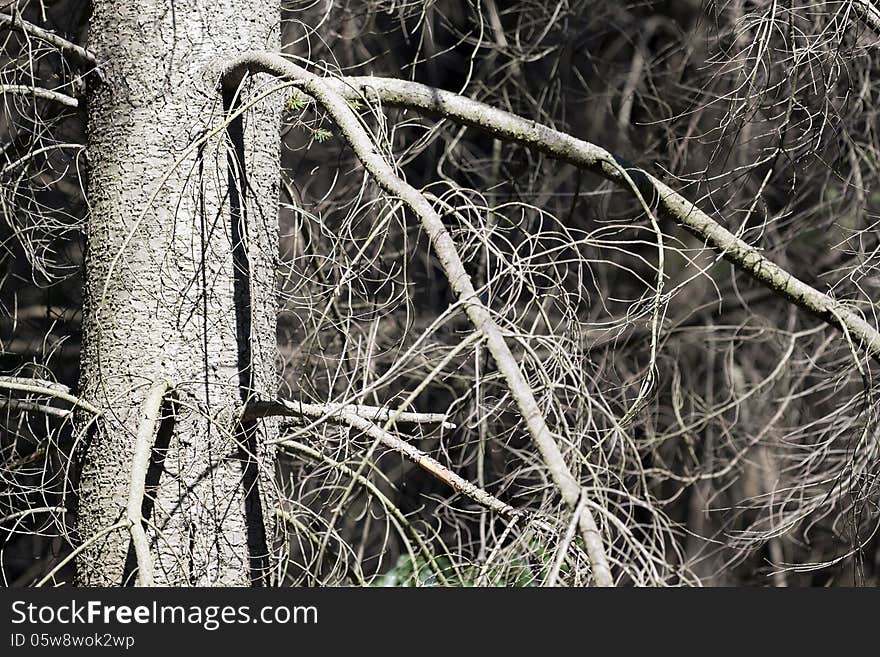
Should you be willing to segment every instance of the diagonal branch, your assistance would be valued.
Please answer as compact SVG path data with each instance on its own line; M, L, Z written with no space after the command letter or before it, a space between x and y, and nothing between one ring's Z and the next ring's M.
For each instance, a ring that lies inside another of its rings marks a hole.
M622 175L621 168L635 181L644 197L656 203L662 216L677 223L712 247L718 254L762 284L804 310L847 334L862 346L875 360L880 361L880 332L849 307L808 285L762 255L759 250L732 234L694 204L662 182L643 170L618 158L603 148L535 122L456 94L403 80L367 77L327 81L348 97L375 98L387 106L413 109L430 115L449 119L482 130L495 136L533 149L553 158L593 172L629 191L631 187Z
M531 387L521 372L518 362L507 344L500 327L479 297L458 253L457 248L440 216L423 194L400 178L378 151L364 127L345 99L327 81L280 57L269 53L246 54L227 66L221 74L224 85L237 84L246 72L264 72L300 82L302 90L313 98L331 116L367 171L384 191L399 198L419 219L432 245L452 289L462 304L472 325L485 336L487 346L515 401L547 470L566 504L574 512L582 494L581 487L571 472L538 404ZM605 549L591 510L584 505L580 525L596 583L600 586L612 586L613 582Z
M0 28L4 27L22 32L56 47L67 57L77 63L93 67L97 65L97 60L94 55L85 49L49 31L39 27L16 16L0 13Z
M875 5L873 0L853 0L852 6L856 13L877 36L880 36L880 12L877 5Z
M510 518L524 517L528 515L525 511L518 510L500 500L486 491L463 478L427 454L361 416L347 411L343 411L332 414L329 419L345 424L376 440L381 444L400 454L436 478L444 482L457 492L466 496L488 509ZM319 418L326 415L324 407L313 405L303 405L302 417ZM281 440L279 444L283 446L289 444L289 440Z
M52 101L68 107L77 108L80 102L77 99L62 93L38 87L34 87L22 85L6 85L0 85L0 96L4 96L8 94L15 95L23 95Z
M321 82L346 99L376 99L386 106L410 109L477 128L498 138L531 148L553 158L593 172L629 191L631 187L624 176L625 172L637 184L644 198L657 205L661 215L677 223L702 240L730 263L785 299L837 329L862 347L874 360L880 362L880 332L848 305L817 290L768 259L757 249L731 233L690 201L645 171L621 160L605 149L562 132L454 93L399 79L370 77L351 77L342 79L326 78ZM291 78L291 64L281 57L253 53L242 56L229 70L262 71Z
M514 508L454 472L429 455L375 424L374 421L389 420L393 412L378 407L358 405L345 405L333 406L284 401L263 402L249 401L242 415L244 419L273 416L297 417L318 420L326 419L344 424L360 431L390 449L400 454L457 492L466 496L484 507L507 517L516 518L529 516L528 512ZM417 413L400 413L394 422L425 424L441 424L447 428L455 428L454 424L445 421L445 416L441 414ZM283 439L277 442L282 446L289 446L293 444L291 440Z

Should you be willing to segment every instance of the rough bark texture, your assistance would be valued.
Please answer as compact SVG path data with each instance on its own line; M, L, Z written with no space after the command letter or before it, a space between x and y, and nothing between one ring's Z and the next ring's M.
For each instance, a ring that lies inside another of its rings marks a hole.
M270 97L247 112L243 121L187 153L187 149L221 119L224 101L217 89L217 63L247 49L279 49L279 12L277 0L94 0L88 48L101 63L102 81L91 88L88 103L89 203L81 395L103 411L101 419L85 430L88 418L83 413L78 515L79 538L84 541L125 517L135 436L142 421L140 407L153 382L162 379L175 383L177 402L173 408L166 404L151 456L144 506L156 585L242 585L265 582L274 541L272 455L263 440L270 427L261 419L243 427L235 423L235 411L249 394L275 396L274 262L277 251L278 99ZM79 585L116 585L134 582L136 565L129 533L116 530L84 551L77 563Z

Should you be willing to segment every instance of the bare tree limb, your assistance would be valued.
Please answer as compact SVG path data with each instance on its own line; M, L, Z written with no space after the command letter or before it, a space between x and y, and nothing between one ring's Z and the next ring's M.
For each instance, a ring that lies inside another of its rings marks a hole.
M249 420L264 417L332 417L346 414L355 415L364 419L379 422L387 421L394 415L394 411L376 406L362 405L319 405L283 400L262 401L252 400L247 403L242 419ZM403 424L436 424L445 429L454 429L456 425L448 421L446 415L438 413L405 412L395 417L395 422Z
M95 415L101 414L101 410L88 402L69 393L68 388L60 384L26 377L14 377L2 376L0 380L0 389L52 397L68 402L76 408L81 408Z
M516 115L454 93L399 79L370 77L351 77L340 79L326 78L321 82L346 99L375 99L388 106L415 110L432 116L449 119L484 131L498 138L526 146L553 158L593 172L631 192L631 188L622 174L624 170L641 189L644 198L657 205L661 215L677 223L712 247L718 254L762 284L797 306L841 331L865 350L874 360L880 362L880 332L848 305L813 288L762 255L759 250L732 234L694 204L662 182L643 170L623 161L601 147ZM243 55L230 69L268 72L292 78L291 64L281 57L254 53Z
M56 513L63 514L68 511L64 507L52 506L45 506L47 507L42 507L26 509L0 518L0 525L1 525L11 520L16 520L20 518L43 513Z
M77 108L80 102L77 99L62 93L41 88L21 85L5 85L0 85L0 95L5 95L10 94L30 96L56 102L68 107Z
M19 31L56 47L68 58L80 64L95 67L98 63L94 55L85 49L51 32L39 27L16 16L0 13L0 26Z
M367 171L384 191L401 199L419 219L428 236L451 287L461 302L473 326L485 336L487 346L507 384L507 388L518 407L547 470L569 509L575 510L581 495L581 487L571 472L535 398L531 387L521 372L518 362L506 342L500 327L479 297L457 251L456 246L440 216L423 194L400 178L378 151L358 118L341 95L323 79L276 55L269 53L251 53L230 63L221 74L224 85L237 84L245 72L264 72L300 82L302 90L316 100L333 119ZM585 506L582 514L590 518L581 524L588 553L593 569L594 580L598 586L613 586L604 547L593 530L596 526L591 510Z
M69 418L72 414L70 410L37 403L25 400L8 398L0 398L0 408L9 408L17 411L37 413L65 419Z
M381 444L402 455L435 477L450 486L453 490L466 496L483 506L502 515L509 517L526 516L526 512L516 509L458 475L432 457L358 414L349 411L341 410L331 414L329 419L346 424L377 440ZM296 404L301 409L300 414L305 417L318 418L329 415L324 407L318 405ZM291 441L281 440L278 444L285 445Z
M132 460L131 474L127 507L127 518L132 542L138 563L137 581L139 586L148 587L153 586L153 566L148 537L143 526L142 507L145 493L146 481L154 437L158 428L162 403L170 387L167 381L163 380L153 384L143 404L142 419L136 438Z

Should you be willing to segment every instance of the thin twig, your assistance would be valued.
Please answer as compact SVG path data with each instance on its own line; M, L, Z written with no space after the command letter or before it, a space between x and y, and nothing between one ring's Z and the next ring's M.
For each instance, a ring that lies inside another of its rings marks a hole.
M314 459L325 463L361 484L382 504L391 515L400 532L409 529L409 533L418 545L420 550L437 577L440 583L444 585L448 584L444 574L428 546L417 532L413 530L409 522L400 510L368 479L347 466L316 450L300 442L292 441L283 441L282 445L308 455ZM419 566L413 559L413 565L416 570ZM283 512L279 509L277 513L284 517Z
M51 506L53 507L40 507L23 510L6 516L0 519L0 524L6 523L6 522L31 515L36 515L42 513L58 513L63 514L68 511L63 507Z
M559 544L553 564L544 584L545 587L555 587L556 583L567 553L578 527L578 521L585 503L586 497L582 496L577 508L573 514L567 530Z
M36 584L35 587L41 587L52 578L58 572L80 554L84 550L91 545L113 531L124 529L127 525L127 521L121 521L110 526L98 532L73 550Z

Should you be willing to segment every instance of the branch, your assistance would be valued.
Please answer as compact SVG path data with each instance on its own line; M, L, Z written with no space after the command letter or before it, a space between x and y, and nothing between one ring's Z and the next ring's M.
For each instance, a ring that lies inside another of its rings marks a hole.
M395 411L375 406L361 405L319 405L283 400L271 401L248 401L242 419L243 421L267 417L326 417L331 418L343 415L353 415L376 422L384 422L391 418ZM437 413L420 413L410 412L397 415L395 421L404 424L436 424L445 429L455 429L456 425L448 421L446 415Z
M39 98L56 102L69 107L76 108L79 106L79 102L76 98L57 92L38 87L33 87L21 85L5 85L0 85L0 95L12 94L21 95L28 95Z
M24 377L17 377L1 376L0 381L0 389L53 397L72 404L74 408L81 408L94 415L100 415L101 411L90 403L71 394L66 386L48 381Z
M354 412L341 410L329 415L330 419L343 423L356 429L403 456L455 490L487 508L507 517L524 517L526 512L516 509L500 500L484 490L466 480L427 454ZM320 418L328 415L325 407L305 404L296 404L302 407L298 414L304 417ZM280 445L289 445L290 441L280 441Z
M620 172L622 168L637 183L644 198L657 203L662 216L681 225L698 238L702 239L720 255L759 282L804 310L856 339L875 360L880 361L880 332L847 306L808 285L762 255L757 249L731 233L690 201L645 171L626 162L600 147L535 122L456 94L401 80L384 78L356 77L332 81L334 88L347 91L349 97L376 97L386 105L416 110L432 115L450 119L533 149L553 158L593 172L629 191L631 187Z
M24 412L40 413L42 414L65 419L69 418L72 414L70 410L45 405L25 400L6 398L0 398L0 408L9 408L17 411Z
M623 170L637 183L644 198L658 204L661 215L679 224L713 248L719 255L769 289L858 342L874 360L880 362L880 332L845 304L811 287L762 255L759 250L732 234L694 204L648 173L620 159L601 147L516 115L454 93L399 79L368 77L351 77L342 79L323 78L322 83L346 99L377 99L386 106L410 109L473 127L499 138L531 148L550 157L593 172L629 191L631 187L622 175ZM232 68L266 72L285 77L294 77L291 67L302 70L280 57L258 53L243 55Z
M43 513L57 513L62 514L67 513L67 509L63 507L53 506L49 506L45 507L33 508L17 512L0 518L0 526L11 520L16 520L26 516L35 515Z
M0 13L0 27L5 27L19 31L50 44L61 50L64 55L77 63L94 67L98 64L95 56L85 49L51 32L39 27L16 16Z
M132 461L127 509L128 526L138 565L137 581L139 586L148 587L153 586L153 565L147 536L143 524L142 509L153 441L158 428L162 403L171 386L164 380L153 384L143 404L143 418L137 433Z
M245 72L264 72L300 82L302 90L312 97L331 116L367 171L384 191L400 199L419 219L428 236L451 287L457 296L473 326L485 336L487 346L517 405L541 457L565 503L573 511L577 507L581 494L581 487L570 471L529 385L521 371L518 362L506 342L501 329L479 297L457 251L456 246L440 216L422 193L400 178L379 153L367 132L344 98L325 80L276 55L268 53L245 54L226 67L221 78L225 85L237 84ZM600 586L613 586L604 547L591 529L597 526L588 507L584 506L582 514L590 519L580 525L591 530L584 537L596 584Z
M874 33L875 35L880 36L880 12L877 7L873 4L872 0L853 0L852 7L858 15Z

